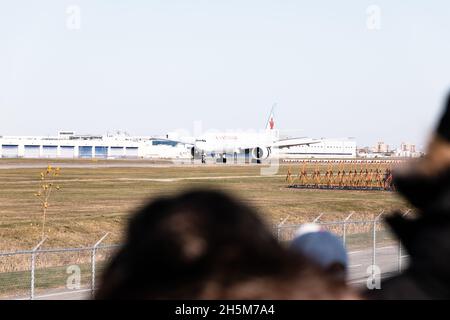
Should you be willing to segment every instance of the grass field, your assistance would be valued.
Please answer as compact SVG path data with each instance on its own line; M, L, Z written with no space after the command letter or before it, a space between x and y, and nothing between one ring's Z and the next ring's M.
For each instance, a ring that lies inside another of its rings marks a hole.
M276 176L261 176L259 166L207 165L186 165L178 166L168 165L163 162L125 161L77 161L8 160L2 159L0 163L0 251L7 251L19 249L29 249L40 240L41 215L38 200L34 195L38 189L40 172L49 164L61 166L61 174L58 178L61 190L52 196L48 213L46 232L49 238L46 243L46 247L88 246L94 244L106 231L111 233L105 243L120 243L128 217L134 210L150 199L194 187L220 188L235 194L248 203L256 207L261 216L269 223L277 223L289 215L287 223L297 223L309 221L320 213L324 213L323 220L338 220L344 218L351 210L356 212L355 218L370 218L382 210L406 209L407 205L394 193L373 191L304 190L286 188L285 176L289 166L294 174L300 166L292 165L282 165Z

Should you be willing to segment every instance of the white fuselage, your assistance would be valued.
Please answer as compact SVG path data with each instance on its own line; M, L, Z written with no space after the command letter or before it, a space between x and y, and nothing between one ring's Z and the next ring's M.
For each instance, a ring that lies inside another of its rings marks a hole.
M276 139L275 133L271 132L254 133L252 132L219 132L217 133L206 133L196 138L194 144L196 150L206 153L239 153L247 149L251 149L259 147L262 148L270 148Z

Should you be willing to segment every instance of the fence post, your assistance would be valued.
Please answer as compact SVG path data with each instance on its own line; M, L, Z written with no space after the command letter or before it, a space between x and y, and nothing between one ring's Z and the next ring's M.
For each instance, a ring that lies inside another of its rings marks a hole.
M344 246L346 247L346 237L347 223L349 219L353 216L354 212L352 212L344 219L343 228L343 238L342 238Z
M277 226L277 240L280 241L280 229L283 224L288 220L289 216L288 214Z
M48 237L44 237L32 250L31 259L31 274L30 293L30 300L33 300L34 298L35 284L35 267L36 253L37 251L45 241L47 238Z
M372 266L374 266L376 265L376 226L379 219L384 213L384 209L383 211L381 211L379 215L374 219L373 224L373 242L372 259ZM372 267L372 273L374 272L374 268Z
M401 273L402 269L402 244L400 240L398 242L398 272ZM411 209L408 209L403 215L403 217L406 217L411 211Z
M91 263L91 268L92 266L91 273L91 296L94 297L95 287L95 281L96 261L96 252L97 248L100 244L109 234L109 232L102 237L102 238L98 240L92 248Z

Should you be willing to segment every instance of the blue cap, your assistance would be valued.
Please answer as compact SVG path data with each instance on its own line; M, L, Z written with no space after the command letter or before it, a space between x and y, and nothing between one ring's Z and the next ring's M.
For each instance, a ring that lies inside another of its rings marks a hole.
M340 238L327 231L321 230L319 231L302 233L295 238L290 244L291 249L300 253L304 256L310 259L323 268L326 269L336 263L340 264L347 270L348 258L347 252Z

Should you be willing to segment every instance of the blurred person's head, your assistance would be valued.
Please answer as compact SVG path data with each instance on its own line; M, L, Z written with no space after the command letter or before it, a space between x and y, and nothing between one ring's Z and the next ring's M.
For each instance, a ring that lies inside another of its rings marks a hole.
M409 161L408 165L403 167L397 168L395 169L397 175L401 175L404 173L410 174L412 171L418 174L426 176L434 176L447 169L450 168L450 92L444 103L443 111L435 129L432 133L424 157L415 161Z
M421 161L420 169L422 169L423 173L431 175L441 172L446 169L450 168L450 93L446 99L442 114L431 140L428 146L425 158L426 161Z
M324 229L320 225L313 223L307 223L309 224L304 224L297 230L294 238L290 245L290 249L301 254L305 257L308 258L329 275L336 279L344 282L346 279L348 263L348 257L346 249L340 238Z
M102 299L264 299L323 299L356 298L349 289L323 272L307 259L280 246L269 230L261 221L253 209L224 193L215 191L192 191L169 197L162 197L147 204L132 217L129 223L125 244L111 261L104 273L102 282L96 297Z
M405 196L414 206L424 211L432 212L435 211L446 211L450 210L450 112L450 94L446 101L442 115L433 134L424 157L417 160L408 162L405 166L395 169L393 173L394 184L398 192Z

